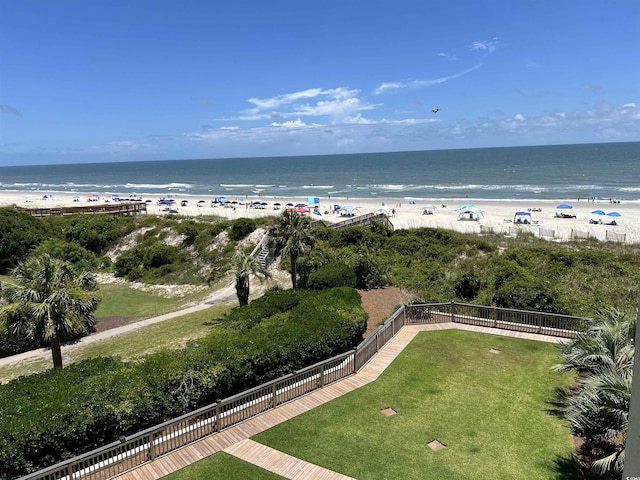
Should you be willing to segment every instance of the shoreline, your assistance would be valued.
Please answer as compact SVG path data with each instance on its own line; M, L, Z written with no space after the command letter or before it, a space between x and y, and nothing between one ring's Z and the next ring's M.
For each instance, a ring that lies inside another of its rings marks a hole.
M519 231L531 231L534 235L561 241L571 240L572 236L584 237L588 236L603 240L623 241L627 243L640 243L640 202L609 203L609 199L555 201L551 200L447 199L435 199L425 200L409 197L363 198L331 197L319 197L319 215L310 215L315 219L321 219L328 223L334 223L347 219L334 212L335 205L356 207L354 214L367 214L385 208L395 229L431 227L466 233L480 233L491 232L515 235ZM185 216L218 216L233 220L241 217L256 218L281 214L287 203L298 204L307 204L307 197L244 196L241 203L211 206L212 195L177 194L169 192L163 194L143 194L137 196L147 203L147 215L171 215L156 203L162 197L175 199L177 214ZM98 195L96 202L86 200L94 194L90 192L61 192L7 191L0 191L0 207L15 205L22 208L51 208L113 204L111 195ZM480 220L458 220L458 207L462 204L473 204L481 211ZM573 208L565 210L577 218L560 218L555 215L561 212L555 208L562 203L570 204ZM516 224L515 212L524 212L530 214L530 224ZM620 217L591 214L596 210L621 213ZM253 208L248 204L256 200L268 203L264 208ZM432 214L423 215L423 207L433 205ZM238 201L242 197L227 195L230 201ZM589 220L601 220L603 224L592 224ZM181 200L187 200L187 206L180 206ZM605 225L614 219L618 225ZM281 204L279 210L273 207L276 202Z

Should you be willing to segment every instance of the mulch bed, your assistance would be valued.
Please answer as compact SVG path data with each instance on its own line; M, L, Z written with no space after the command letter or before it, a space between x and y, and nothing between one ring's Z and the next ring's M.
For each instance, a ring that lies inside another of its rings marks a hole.
M396 287L384 287L386 288L367 290L358 290L362 298L362 306L369 316L367 330L364 337L369 336L376 328L394 312L395 312L400 305L408 300L408 296Z
M104 331L126 325L129 323L129 317L119 316L114 316L110 317L102 317L96 318L94 329L95 333Z

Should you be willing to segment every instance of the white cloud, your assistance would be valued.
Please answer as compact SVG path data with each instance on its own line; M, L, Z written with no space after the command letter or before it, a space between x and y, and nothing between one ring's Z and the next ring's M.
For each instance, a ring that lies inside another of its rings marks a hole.
M416 80L408 81L386 82L377 87L374 93L378 95L385 93L388 91L410 88L416 89L429 87L435 85L441 84L461 77L478 69L482 66L482 63L478 63L468 69L451 75L428 80Z
M249 102L255 105L255 107L242 111L236 120L245 120L275 119L278 124L282 119L309 116L329 116L336 122L346 115L350 115L355 112L377 108L377 105L371 105L358 98L359 90L341 87L330 89L323 89L315 88L281 95L269 98L249 98ZM318 99L315 103L303 102L311 99Z
M323 90L318 88L314 88L277 96L265 99L253 98L247 100L255 105L257 110L261 111L274 109L284 105L290 104L302 99L314 98L323 94Z
M492 38L494 39L481 41L472 42L469 48L473 51L482 51L490 54L495 51L499 44L499 39L496 37Z
M423 124L428 123L436 123L440 121L436 119L421 119L412 118L393 120L384 119L378 120L367 119L360 114L358 114L354 117L346 117L343 121L343 123L348 124L371 125L404 125L406 126Z
M458 60L457 56L456 55L442 52L436 54L437 56L453 61Z
M306 127L307 125L303 122L302 122L300 118L297 118L297 119L293 121L289 121L281 123L277 123L275 122L271 123L271 126L278 127L293 128L297 128Z
M622 108L624 109L629 108L634 109L636 108L636 104L632 102L633 103L628 103L623 105Z

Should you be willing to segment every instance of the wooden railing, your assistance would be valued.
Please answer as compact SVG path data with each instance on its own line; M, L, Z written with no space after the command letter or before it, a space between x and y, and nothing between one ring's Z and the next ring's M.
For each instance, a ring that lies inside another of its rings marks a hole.
M23 477L18 480L52 480L105 479L111 478L210 435L215 434L285 403L322 388L357 372L405 325L450 322L573 338L584 325L586 318L519 310L463 304L453 302L402 306L355 349L287 375L130 436L100 448Z
M25 209L30 215L38 217L48 216L82 214L105 214L117 216L131 216L144 213L147 213L147 204L143 202L126 203L105 204L81 206L73 206L46 208L41 208Z
M395 229L393 225L386 214L382 213L369 213L366 214L348 218L342 221L328 225L328 228L335 229L339 229L354 226L367 226L374 222L378 222L382 223L391 230Z

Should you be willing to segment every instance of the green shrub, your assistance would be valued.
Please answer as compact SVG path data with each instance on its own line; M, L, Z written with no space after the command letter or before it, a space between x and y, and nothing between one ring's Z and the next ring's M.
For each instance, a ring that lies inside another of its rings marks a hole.
M45 239L47 234L40 219L33 217L28 213L22 209L10 207L0 208L0 243L0 273L5 273L14 267L28 256L32 249Z
M90 251L77 244L55 239L43 241L34 251L35 254L47 253L56 258L63 260L72 264L77 270L84 271L95 269L98 264L96 256Z
M254 219L248 218L238 218L232 223L229 235L230 239L234 241L239 241L247 237L251 233L256 230L256 223Z
M309 276L307 287L312 290L322 290L330 288L345 286L355 288L357 280L354 271L346 264L338 262L334 262L323 266Z
M456 296L464 301L471 301L477 297L483 285L483 280L476 272L466 272L455 281L453 288Z

